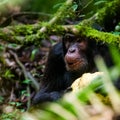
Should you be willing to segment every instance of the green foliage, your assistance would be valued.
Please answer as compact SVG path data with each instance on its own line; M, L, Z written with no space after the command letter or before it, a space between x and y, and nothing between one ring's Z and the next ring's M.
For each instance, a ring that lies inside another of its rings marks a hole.
M22 105L22 103L18 102L10 102L9 104L13 106L14 106L18 107Z
M119 75L120 73L120 61L119 63L120 58L120 54L119 51L120 53L120 48L114 46L110 46L110 50L113 57L113 60L116 66L117 71L118 69Z
M21 115L16 112L18 111L13 111L15 112L6 113L8 114L4 113L0 115L0 120L19 120L20 116ZM16 116L16 114L17 114L17 115Z
M73 11L76 11L78 7L77 3L76 5L75 3L72 7Z
M0 53L4 50L4 46L2 45L0 45Z
M38 50L37 48L33 50L30 57L30 60L33 61Z
M112 0L109 2L107 2L106 6L99 10L99 13L98 18L100 19L97 19L97 23L98 22L102 25L107 24L107 22L109 26L110 22L110 21L116 19L116 15L119 16L120 15L118 11L120 7L120 1L118 0Z
M21 95L23 95L29 97L30 97L30 94L28 94L27 90L23 90L21 91Z
M62 3L58 3L54 5L53 8L58 8L62 6L64 4Z
M115 26L115 30L113 31L111 32L116 35L120 35L120 23L119 23Z
M26 79L22 82L25 84L30 84L31 80L30 79Z
M6 70L3 76L5 79L12 79L14 76L14 74L12 74L11 70L7 69Z
M76 0L75 5L76 5L75 8L77 8L78 12L80 12L80 17L83 17L84 15L84 18L88 18L92 16L94 14L100 9L98 8L104 7L106 3L110 1L111 0Z
M107 0L98 0L100 1L96 1L94 5L98 5L96 6L103 4L107 2Z
M31 0L29 5L29 9L33 10L31 11L36 11L48 13L52 13L56 12L56 11L62 4L62 2L66 1L64 0L51 0L53 1L47 0L49 1L41 0L35 0L33 1Z
M3 103L4 99L4 97L0 96L0 104Z

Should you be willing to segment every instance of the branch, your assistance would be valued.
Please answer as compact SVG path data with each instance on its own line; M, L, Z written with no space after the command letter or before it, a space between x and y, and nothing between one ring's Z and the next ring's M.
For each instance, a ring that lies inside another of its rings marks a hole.
M44 37L46 36L51 34L51 35L53 34L62 35L67 32L71 32L75 34L79 34L79 36L88 38L93 39L99 41L103 41L109 43L113 43L113 44L115 43L120 44L120 36L112 34L113 33L103 32L99 31L94 29L93 28L81 25L67 25L69 26L65 25L61 26L62 25L55 26L57 25L52 25L52 27L47 28L47 33L42 33L38 35L38 34L27 35L23 37L24 36L12 36L10 33L10 35L6 32L7 33L3 32L4 36L3 36L6 41L8 41L24 45L25 43L26 45L33 44L40 45L40 40L43 39L43 35Z
M120 36L119 35L115 35L111 33L99 31L94 29L93 28L80 25L75 25L77 26L72 27L74 26L64 26L62 27L66 30L64 31L70 31L75 34L80 35L78 36L84 37L98 41L101 41L112 44L117 44L119 47L120 43Z

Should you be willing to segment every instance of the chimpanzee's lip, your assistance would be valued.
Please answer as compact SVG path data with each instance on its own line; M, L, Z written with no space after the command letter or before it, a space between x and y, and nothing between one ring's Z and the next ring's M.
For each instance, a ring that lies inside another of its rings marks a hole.
M74 62L72 63L68 63L69 66L73 66L79 63L80 62Z
M78 66L76 65L82 64L80 63L84 60L76 60L78 61L68 62L68 66L73 67L74 66Z

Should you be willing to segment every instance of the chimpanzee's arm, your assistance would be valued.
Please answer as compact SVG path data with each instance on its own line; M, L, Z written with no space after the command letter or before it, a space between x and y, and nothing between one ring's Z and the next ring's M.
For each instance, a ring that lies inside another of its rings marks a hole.
M59 43L57 44L51 49L49 53L48 58L45 69L44 75L42 80L41 81L41 88L39 92L37 93L33 99L33 104L35 104L48 101L53 101L58 99L62 95L62 91L66 88L65 86L64 77L65 71L65 67L63 55L62 43Z
M41 92L41 91L37 93L34 98L32 103L35 105L35 104L49 101L54 101L60 98L62 94L62 92L54 91L49 93L45 92Z

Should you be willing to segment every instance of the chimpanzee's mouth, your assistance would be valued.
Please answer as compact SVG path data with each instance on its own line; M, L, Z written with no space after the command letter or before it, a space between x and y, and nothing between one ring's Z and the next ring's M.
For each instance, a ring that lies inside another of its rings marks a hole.
M67 66L72 69L75 68L79 68L84 62L84 60L82 59L75 59L77 60L69 61L67 62Z
M70 64L70 66L74 64L76 62L71 62L73 63L68 63L69 66Z
M80 66L81 62L79 61L73 61L75 62L70 62L66 64L66 67L68 71L71 71L78 70L79 67L80 69Z
M70 67L79 65L82 61L76 61L72 62L70 62L69 61L68 66L70 66Z

